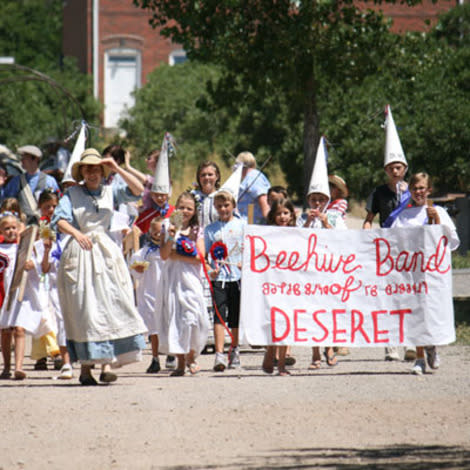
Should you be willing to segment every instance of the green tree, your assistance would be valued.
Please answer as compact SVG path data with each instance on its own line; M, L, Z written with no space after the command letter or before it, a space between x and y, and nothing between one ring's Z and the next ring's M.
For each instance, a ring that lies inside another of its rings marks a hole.
M70 58L64 58L62 54L62 0L1 0L0 5L0 55L14 57L15 63L27 67L25 71L13 66L0 65L0 118L2 122L0 129L0 142L12 148L27 142L41 145L50 136L64 138L71 130L73 121L84 118L90 122L97 122L99 114L99 105L90 92L91 88L91 79L79 72L74 60Z
M152 25L162 27L162 34L183 45L191 59L218 64L223 67L223 85L236 84L263 96L273 87L284 95L291 115L303 116L303 148L305 185L311 172L321 127L318 104L320 80L334 80L346 87L374 71L381 54L381 42L386 26L380 13L359 8L352 0L339 2L332 0L308 1L274 0L209 0L205 1L161 0L133 0L136 5L152 11ZM404 0L408 4L415 4L417 0Z

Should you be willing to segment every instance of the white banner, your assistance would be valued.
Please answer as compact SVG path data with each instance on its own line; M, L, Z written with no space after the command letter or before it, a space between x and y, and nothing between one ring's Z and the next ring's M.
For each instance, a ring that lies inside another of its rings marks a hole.
M257 345L334 345L343 346L442 345L455 341L452 289L451 256L447 243L449 235L445 226L439 225L393 229L353 230L319 230L250 225L245 229L242 280L240 334L242 343Z

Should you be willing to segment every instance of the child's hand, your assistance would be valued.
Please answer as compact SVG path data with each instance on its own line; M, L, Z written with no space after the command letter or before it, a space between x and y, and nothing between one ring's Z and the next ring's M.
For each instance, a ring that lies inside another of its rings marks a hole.
M52 240L50 239L43 239L43 245L46 252L50 251L52 247Z
M309 209L309 211L307 213L307 222L309 223L311 222L319 216L320 212L318 209Z
M176 233L176 229L174 225L169 225L167 232L168 232L170 238L174 240Z
M437 210L434 206L429 206L425 209L427 210L428 219L433 221L433 223L439 223L439 218Z
M32 260L27 260L24 264L24 269L25 271L29 271L33 269L34 268L34 264Z
M215 280L217 277L220 271L220 267L218 267L210 271L209 275L211 279L211 280Z

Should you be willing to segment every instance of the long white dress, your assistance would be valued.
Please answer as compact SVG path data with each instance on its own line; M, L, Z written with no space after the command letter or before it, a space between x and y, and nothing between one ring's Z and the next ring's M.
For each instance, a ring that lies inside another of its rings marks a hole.
M135 262L147 261L149 265L146 271L140 273L131 268L131 275L137 281L136 294L138 310L148 330L149 335L158 334L157 321L158 313L155 309L157 287L161 280L162 268L165 262L161 259L159 247L147 243L145 246L132 255L130 262L130 267Z
M74 238L70 238L62 253L57 280L59 296L67 338L67 344L72 362L78 360L84 364L103 363L110 362L114 367L141 360L141 352L145 347L145 341L142 335L147 330L135 307L132 282L122 252L107 233L113 212L113 194L111 186L105 185L93 196L80 185L69 188L68 193L71 202L74 219L80 230L92 240L93 246L91 250L83 250Z
M29 333L38 337L51 331L51 326L44 323L45 318L44 313L47 308L47 296L43 289L40 288L40 276L37 269L37 261L33 255L34 268L28 271L23 300L20 302L17 301L18 290L9 294L13 296L11 303L6 297L2 307L0 317L0 328L20 327L25 329ZM10 258L10 265L5 274L4 282L10 284L12 280L17 248L16 244L1 244L0 251ZM7 309L9 305L10 309Z
M163 265L161 281L158 287L156 309L158 316L159 350L165 354L187 354L193 349L198 355L206 345L209 327L209 321L204 299L202 280L203 275L201 265L178 260L168 260ZM177 233L175 237L177 240L181 233Z

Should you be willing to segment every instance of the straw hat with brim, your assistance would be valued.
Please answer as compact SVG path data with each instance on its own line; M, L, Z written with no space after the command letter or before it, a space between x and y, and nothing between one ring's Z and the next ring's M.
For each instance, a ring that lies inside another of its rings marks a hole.
M328 178L329 183L333 185L338 188L338 189L341 193L341 197L345 198L348 197L349 192L346 184L344 180L340 177L336 175L329 175Z
M105 165L102 164L102 158L99 152L95 149L89 148L82 153L79 161L73 164L71 173L72 177L75 181L79 182L83 180L83 178L80 171L80 167L84 165L101 165L103 169L104 177L107 178L112 170Z

